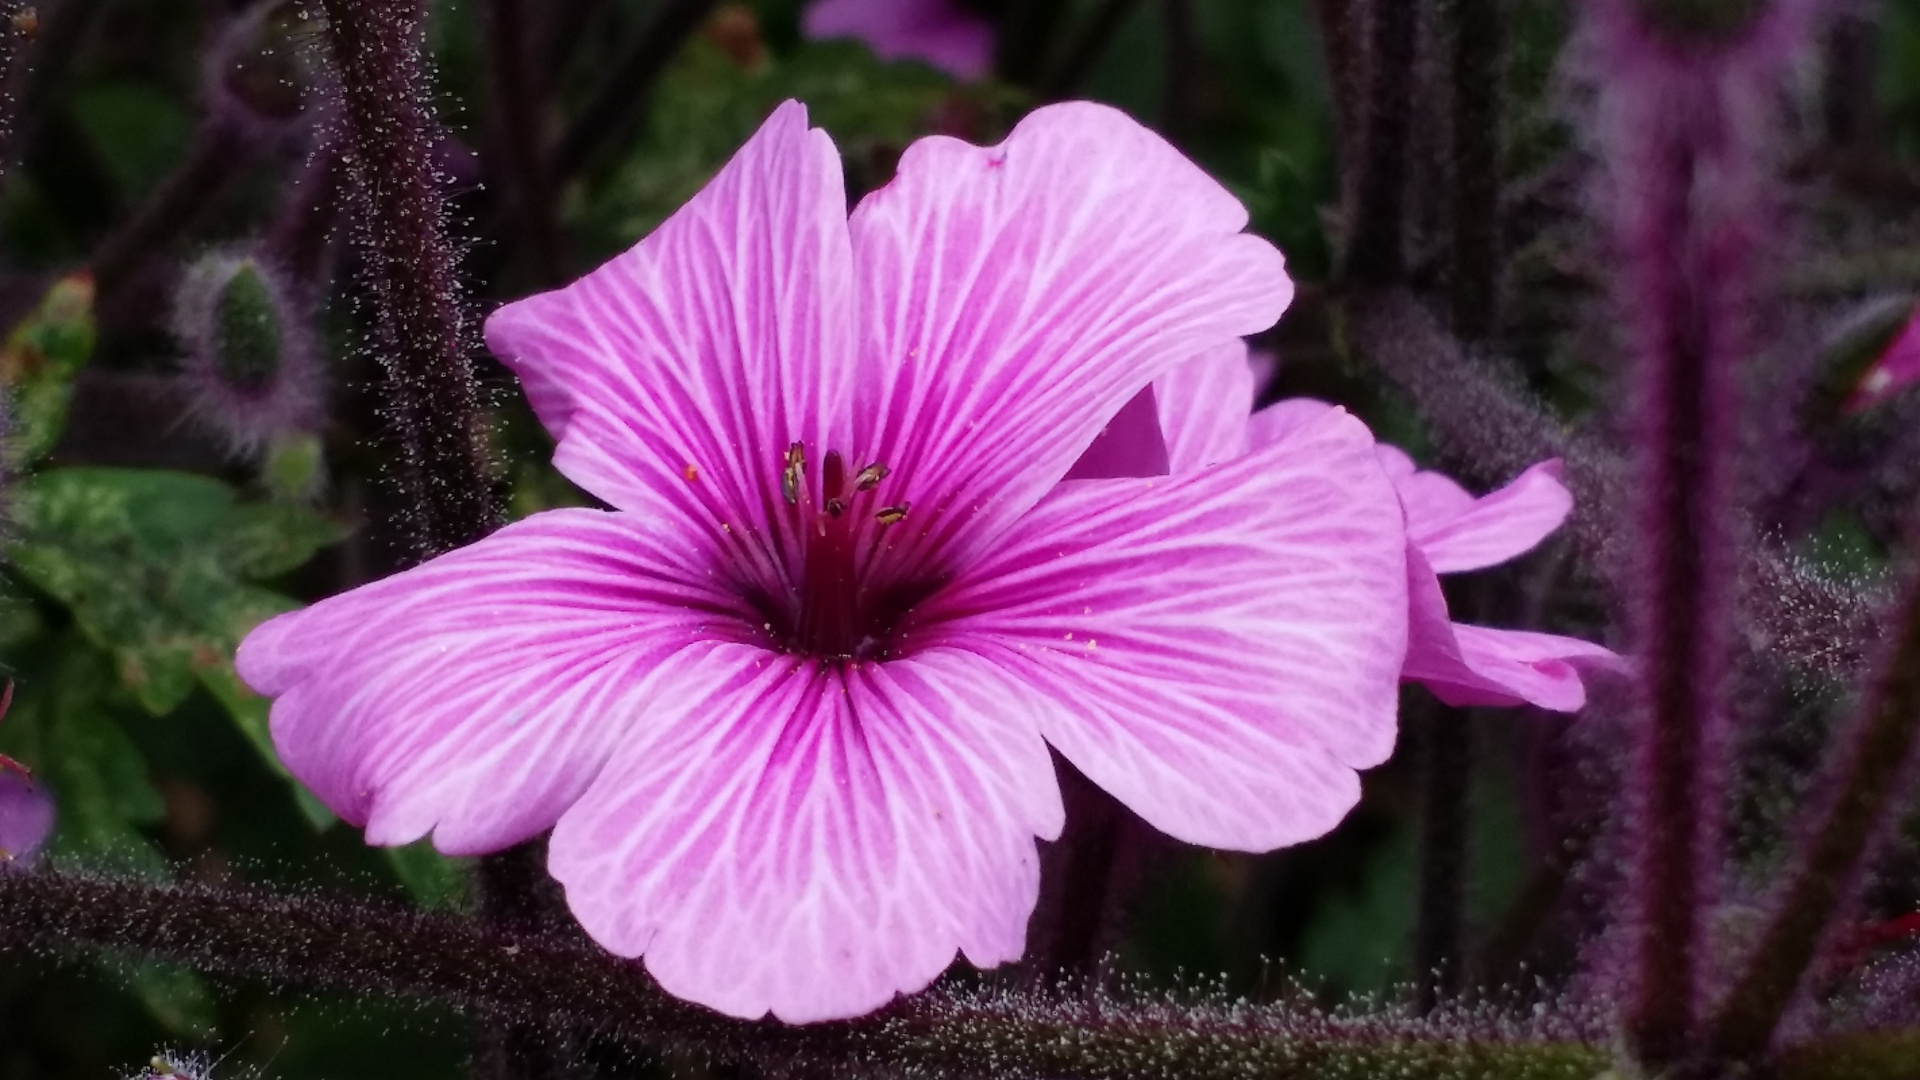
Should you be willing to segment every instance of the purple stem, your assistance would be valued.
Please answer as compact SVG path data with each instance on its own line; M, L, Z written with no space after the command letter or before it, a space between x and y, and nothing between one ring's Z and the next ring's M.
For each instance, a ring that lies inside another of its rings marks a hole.
M489 1020L575 1030L635 1046L751 1065L776 1075L979 1075L1117 1080L1128 1077L1198 1080L1309 1080L1329 1076L1392 1076L1408 1080L1483 1077L1493 1080L1553 1080L1598 1075L1610 1062L1599 1031L1581 1018L1496 1018L1468 1013L1424 1022L1394 1015L1341 1015L1298 1005L1117 1000L1104 994L1063 999L1044 993L930 991L855 1020L798 1026L731 1019L661 993L639 967L576 937L511 931L466 919L314 897L39 872L0 875L0 949L108 948L169 959L207 973L264 980L288 988L324 988L440 1002ZM1866 1071L1859 1080L1881 1080L1889 1074Z
M1491 337L1498 325L1499 207L1502 170L1501 120L1504 26L1500 0L1454 0L1454 41L1452 63L1452 214L1453 218L1450 287L1453 331L1469 343Z
M527 0L492 0L486 7L484 23L489 63L492 136L495 154L504 167L499 170L508 217L514 224L536 280L543 284L557 281L563 271L559 228L553 217L554 194L546 135L541 122L546 106L545 75L533 61L541 53L532 4Z
M1313 0L1314 16L1321 40L1322 54L1327 71L1342 180L1349 190L1344 194L1351 195L1352 177L1358 165L1365 136L1362 128L1365 63L1358 25L1362 5L1353 0Z
M1628 581L1641 715L1628 837L1633 916L1626 1026L1630 1045L1648 1068L1667 1068L1696 1054L1702 990L1702 940L1721 858L1724 745L1738 593L1733 483L1739 409L1738 367L1749 351L1747 313L1755 294L1753 265L1764 222L1760 138L1778 27L1750 23L1726 36L1682 37L1627 2L1590 8L1599 90L1599 142L1611 176L1611 220L1622 262L1618 301L1626 318L1633 361L1630 386L1637 402L1634 519L1644 548Z
M1409 140L1412 126L1412 101L1419 5L1410 1L1376 2L1364 6L1368 19L1368 54L1362 155L1355 180L1356 197L1344 271L1352 281L1365 286L1381 286L1399 279L1404 269L1404 228Z
M326 17L324 36L340 85L339 150L355 219L363 285L372 302L374 344L385 370L385 414L401 444L399 480L410 504L410 523L416 557L424 559L477 540L497 526L496 511L479 444L480 406L472 362L473 340L458 286L456 249L447 234L445 201L430 157L437 128L425 105L432 99L421 53L424 9L419 0L317 0Z
M1797 989L1830 934L1838 912L1859 887L1862 871L1875 840L1887 832L1915 773L1915 747L1920 735L1920 563L1914 564L1904 585L1894 636L1880 660L1870 693L1840 750L1829 763L1823 797L1805 827L1792 876L1779 894L1779 903L1734 986L1713 1019L1711 1037L1715 1054L1738 1061L1766 1052ZM1920 528L1913 530L1908 558L1920 552Z
M1724 719L1732 580L1724 554L1730 531L1727 480L1733 414L1731 368L1737 353L1713 318L1703 292L1713 286L1689 265L1696 160L1685 138L1655 136L1644 223L1628 232L1629 276L1644 287L1635 381L1641 394L1638 521L1650 545L1636 601L1634 635L1643 671L1641 689L1645 729L1636 756L1644 787L1634 819L1637 836L1634 875L1639 926L1628 1028L1641 1059L1662 1066L1682 1056L1692 1039L1699 977L1696 951L1716 853L1718 791L1709 776L1710 743Z

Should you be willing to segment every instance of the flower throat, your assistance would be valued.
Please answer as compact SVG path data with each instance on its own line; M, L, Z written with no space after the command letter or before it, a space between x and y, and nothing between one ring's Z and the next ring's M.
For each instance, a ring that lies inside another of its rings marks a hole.
M885 464L875 461L850 474L845 455L829 449L821 460L817 500L808 479L806 444L794 441L784 452L779 479L781 500L797 516L803 556L799 583L789 590L789 603L761 603L769 628L786 651L825 661L885 659L894 653L893 629L914 603L930 591L874 581L863 565L876 540L875 530L888 530L906 521L911 510L908 502L886 503L876 491L892 472Z

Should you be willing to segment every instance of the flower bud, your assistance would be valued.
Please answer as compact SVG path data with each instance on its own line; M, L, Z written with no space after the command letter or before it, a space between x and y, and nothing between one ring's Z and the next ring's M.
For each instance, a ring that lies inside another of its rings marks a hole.
M250 12L233 18L209 47L203 79L203 93L210 116L228 128L264 142L299 136L309 126L305 99L312 80L299 39L298 15L290 5L260 5Z
M236 456L254 457L273 440L295 433L311 433L319 424L322 377L318 352L303 313L291 303L288 291L270 267L251 257L207 255L184 275L176 300L173 329L186 354L181 364L193 387L198 418L225 436Z

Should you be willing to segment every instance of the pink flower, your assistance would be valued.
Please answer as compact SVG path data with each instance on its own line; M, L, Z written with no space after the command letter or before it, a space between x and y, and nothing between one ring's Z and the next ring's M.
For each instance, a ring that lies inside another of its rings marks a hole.
M1408 655L1402 678L1426 685L1440 699L1455 706L1530 704L1553 711L1576 712L1585 704L1584 671L1620 668L1620 658L1605 648L1574 638L1526 631L1491 628L1451 621L1437 575L1480 569L1504 563L1534 548L1563 522L1572 507L1572 498L1560 482L1561 464L1556 458L1534 465L1499 490L1477 499L1441 473L1418 470L1410 458L1396 448L1382 444L1377 449L1407 513L1410 614Z
M1891 343L1866 369L1845 404L1844 411L1851 413L1863 411L1889 400L1920 380L1920 314L1908 321Z
M1585 702L1582 670L1619 668L1620 658L1607 649L1573 638L1451 622L1437 575L1483 568L1506 562L1533 548L1565 520L1573 498L1560 483L1557 459L1535 465L1502 489L1478 500L1441 473L1419 470L1404 452L1381 443L1376 452L1406 511L1410 642L1401 678L1421 683L1453 705L1533 705L1558 711L1577 711ZM1075 468L1075 475L1151 475L1154 467L1177 476L1277 443L1341 410L1311 399L1289 399L1249 416L1256 393L1255 367L1243 342L1227 342L1162 376L1123 410Z
M45 786L36 783L26 771L5 758L0 757L0 873L8 868L31 865L40 848L51 833L55 822L55 806Z
M862 41L879 57L890 60L917 59L938 67L961 79L975 79L985 74L991 65L994 33L985 20L968 12L952 0L818 0L807 8L802 18L805 35L819 40L847 36Z
M995 148L930 137L907 149L894 180L846 213L837 151L792 102L782 107L702 192L638 246L570 287L504 306L487 323L489 346L517 372L566 475L616 509L544 512L415 569L264 623L240 647L241 675L274 701L271 731L286 763L331 807L381 845L427 836L449 854L490 852L552 829L549 865L581 925L609 951L639 958L666 990L738 1016L804 1021L858 1014L932 981L960 954L983 967L1020 957L1037 886L1036 839L1057 836L1063 816L1049 746L1164 832L1196 844L1260 851L1324 834L1357 799L1357 772L1390 753L1406 621L1404 524L1365 427L1335 410L1268 447L1187 477L1059 482L1116 410L1173 363L1274 322L1292 291L1277 251L1242 232L1245 209L1170 146L1113 109L1078 103L1039 109Z

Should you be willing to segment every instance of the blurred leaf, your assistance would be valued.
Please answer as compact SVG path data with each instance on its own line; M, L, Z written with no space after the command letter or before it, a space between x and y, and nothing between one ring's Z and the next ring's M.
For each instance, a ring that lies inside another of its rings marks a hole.
M325 830L337 821L337 817L294 777L278 757L271 740L268 723L270 700L254 693L242 684L230 662L199 671L199 681L221 705L237 727L254 746L263 760L292 786L296 804L305 820L317 831Z
M193 132L194 120L179 104L149 86L128 82L92 86L75 95L73 111L124 191L145 192L164 176L186 149Z
M217 1003L207 985L199 976L184 968L151 960L131 962L125 971L129 988L159 1023L169 1031L181 1035L203 1037L213 1034L218 1025Z
M256 580L269 579L301 567L321 550L344 539L349 531L337 523L306 507L284 503L251 503L234 507L221 539L234 573L241 577Z
M68 636L53 655L58 658L49 670L23 673L15 703L0 731L6 738L6 746L35 768L35 776L53 792L57 809L56 829L46 851L55 858L77 858L94 867L107 862L117 869L148 874L164 873L165 859L140 830L159 821L164 814L164 801L149 781L147 764L136 746L112 718L106 704L108 659L81 641Z
M1412 830L1402 829L1372 852L1360 888L1351 895L1328 895L1306 929L1300 960L1306 972L1327 979L1330 989L1351 993L1382 993L1405 975L1416 891L1415 839Z
M1321 204L1311 172L1287 151L1270 146L1259 153L1253 183L1236 191L1249 209L1253 230L1272 238L1287 256L1289 272L1305 280L1323 280L1332 273L1333 250L1321 223Z
M56 281L34 311L9 333L0 356L0 374L10 391L12 428L6 454L8 464L17 466L40 458L51 449L65 425L74 377L92 354L97 336L93 313L94 288L90 277L78 275Z
M405 846L384 849L384 853L400 882L415 902L422 908L456 908L464 906L468 899L469 874L461 861L443 855L433 848L430 840L422 840Z
M580 222L618 249L649 232L696 192L784 98L806 102L812 123L831 132L855 180L883 166L888 173L899 150L934 124L943 107L955 99L955 87L945 75L920 63L880 61L862 45L849 41L811 42L770 63L744 68L713 42L702 38L692 41L657 86L645 133L616 171L603 196L585 209ZM993 93L971 87L967 94Z
M342 530L311 510L287 505L240 505L227 485L204 477L158 471L85 468L50 471L22 482L15 495L19 536L11 548L16 567L29 581L71 608L82 633L114 656L120 681L146 710L161 716L177 708L197 684L206 687L273 767L284 775L265 730L267 703L242 686L231 664L241 637L264 619L297 607L296 602L243 580L281 573L306 561L316 550L338 539ZM310 802L302 805L316 825L328 822Z

